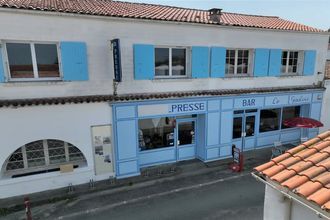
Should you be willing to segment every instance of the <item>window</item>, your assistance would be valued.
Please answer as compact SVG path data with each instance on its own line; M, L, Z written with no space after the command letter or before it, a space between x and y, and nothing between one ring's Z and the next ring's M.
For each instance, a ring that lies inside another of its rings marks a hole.
M227 50L226 53L226 74L229 75L247 75L249 71L249 50Z
M260 123L259 132L263 132L274 131L279 129L279 123L281 111L280 107L276 109L265 109L260 111Z
M281 128L283 129L288 128L290 127L285 126L283 123L284 120L296 117L299 117L300 115L300 106L295 106L291 107L287 107L283 108L282 119L282 123Z
M155 76L160 78L163 77L182 77L186 76L186 49L184 48L155 48Z
M140 119L138 123L139 129L139 146L142 151L154 149L174 146L174 128L176 123L174 118L170 117L161 117L163 118L144 119Z
M58 78L60 77L58 55L57 48L56 44L27 43L6 43L6 49L8 58L9 70L10 78L14 80L21 79L41 79Z
M76 167L88 164L87 163L85 158L81 151L76 147L70 144L63 141L50 139L48 140L41 140L29 143L16 150L9 158L7 162L6 169L6 174L14 177L28 175L45 172L58 171L60 165L72 163Z
M285 74L294 74L298 73L298 58L299 52L297 51L283 51L282 54L282 63L281 72Z

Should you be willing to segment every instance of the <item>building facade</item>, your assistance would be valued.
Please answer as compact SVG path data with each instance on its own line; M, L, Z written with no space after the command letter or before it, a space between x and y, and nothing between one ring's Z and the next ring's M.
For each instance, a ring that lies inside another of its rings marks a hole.
M99 1L105 6L99 9L95 3L86 0L84 5L81 0L72 5L40 5L35 1L13 5L9 2L1 3L0 16L0 25L5 30L0 33L1 46L0 79L0 124L2 152L0 156L1 171L0 194L2 198L89 182L91 180L101 180L112 176L118 178L139 175L141 168L145 167L197 158L205 162L230 157L233 143L244 151L271 146L275 141L292 142L318 134L318 129L304 129L286 128L281 122L288 118L298 116L310 117L320 120L328 113L323 103L325 91L323 83L327 53L328 33L274 17L233 14L215 10L207 11L164 6L107 1Z

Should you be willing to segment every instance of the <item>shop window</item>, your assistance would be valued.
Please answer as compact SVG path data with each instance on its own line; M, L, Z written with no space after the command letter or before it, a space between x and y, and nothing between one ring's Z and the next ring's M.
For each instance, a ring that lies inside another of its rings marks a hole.
M301 70L302 65L299 64L302 62L302 56L303 58L302 52L298 51L282 51L281 70L282 74L287 75L296 75L303 70Z
M288 128L290 127L285 126L283 123L284 120L296 117L299 117L300 115L300 106L295 106L291 107L287 107L283 108L282 119L282 123L281 128L283 129Z
M230 76L231 75L248 75L249 71L249 65L250 55L250 51L248 50L243 50L239 49L233 50L235 49L231 49L226 51L226 68L225 73Z
M139 146L141 150L141 151L174 146L174 130L176 123L174 118L170 117L161 117L163 118L144 119L140 119L138 123L139 129Z
M23 80L32 79L52 79L60 77L59 66L59 62L57 48L56 44L25 43L24 43L6 43L6 48L8 60L9 68L9 73L10 79L14 80L25 79Z
M155 48L155 76L159 78L174 77L184 77L187 75L186 72L186 48Z
M6 165L5 175L14 177L23 176L55 171L59 171L60 165L67 164L73 164L74 168L87 165L87 161L81 151L76 147L70 144L63 141L50 139L48 140L41 140L29 143L16 150L8 159Z
M274 131L279 129L279 123L281 111L280 107L276 109L265 109L260 111L260 123L259 132L263 132Z

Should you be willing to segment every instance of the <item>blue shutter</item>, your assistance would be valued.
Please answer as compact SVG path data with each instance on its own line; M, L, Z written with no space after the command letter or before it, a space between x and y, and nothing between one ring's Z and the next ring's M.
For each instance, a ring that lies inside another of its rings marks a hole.
M270 50L269 49L265 49L260 48L256 49L255 48L254 66L254 76L266 76L268 75L269 57Z
M134 75L136 80L140 80L153 79L155 74L155 50L153 45L138 44L134 44L136 45L133 45L134 55Z
M201 47L195 46L193 47L192 48L192 77L195 78L208 78L209 76L209 48L207 47Z
M5 82L5 74L3 62L2 55L1 44L0 47L0 82Z
M270 49L269 62L269 68L268 75L271 76L280 76L281 72L281 68L282 50L280 49Z
M63 79L66 81L84 81L88 80L88 73L87 56L87 52L86 43L82 42L61 42L60 44L61 52L61 56L63 75Z
M308 50L304 52L304 60L303 75L313 75L315 70L316 55L316 51L314 50Z
M211 50L211 77L215 78L218 77L225 77L225 73L226 55L226 48L222 47L212 47Z

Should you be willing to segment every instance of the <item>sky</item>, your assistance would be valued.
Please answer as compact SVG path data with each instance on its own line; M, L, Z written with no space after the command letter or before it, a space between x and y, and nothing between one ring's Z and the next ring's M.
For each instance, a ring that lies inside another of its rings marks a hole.
M330 0L174 0L123 0L121 1L139 2L157 4L169 5L182 7L203 9L218 8L222 8L226 12L232 12L248 14L280 16L282 18L325 30L330 29Z

